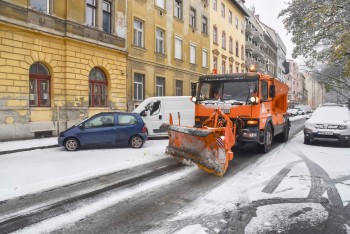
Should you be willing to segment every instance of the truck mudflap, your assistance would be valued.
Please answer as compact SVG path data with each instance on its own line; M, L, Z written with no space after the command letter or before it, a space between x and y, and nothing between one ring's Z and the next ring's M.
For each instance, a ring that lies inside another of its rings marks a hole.
M214 126L204 126L201 128L196 128L177 125L167 124L164 127L168 128L169 144L166 149L167 154L180 159L187 159L198 165L199 168L218 176L223 176L228 168L229 163L233 158L233 153L231 149L235 142L234 134L235 128L232 129L232 122L227 118L228 121L225 127L221 125L214 124ZM216 114L215 120L218 121L218 114L223 114L219 108Z

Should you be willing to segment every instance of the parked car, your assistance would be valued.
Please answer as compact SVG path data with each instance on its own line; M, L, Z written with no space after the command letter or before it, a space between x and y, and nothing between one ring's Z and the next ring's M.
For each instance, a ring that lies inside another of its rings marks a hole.
M304 110L298 110L297 114L300 115L306 115L306 111Z
M299 109L288 109L287 112L289 115L290 116L294 116L298 115L298 113Z
M73 126L59 134L58 141L59 146L64 146L66 150L71 151L77 150L81 147L88 146L93 146L114 145L116 146L129 145L134 148L141 148L146 140L147 139L146 126L140 115L136 113L116 112L103 112L86 119L78 124Z
M346 106L342 105L325 105L319 107L315 110L310 118L305 122L304 135L304 143L309 144L316 140L321 140L342 142L343 143L350 147L350 110Z

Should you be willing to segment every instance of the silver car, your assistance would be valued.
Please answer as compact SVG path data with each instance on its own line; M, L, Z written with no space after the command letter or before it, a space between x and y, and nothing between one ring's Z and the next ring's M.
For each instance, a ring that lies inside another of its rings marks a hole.
M304 144L311 144L314 140L324 141L332 141L341 142L350 148L350 112L349 108L345 105L335 104L327 104L317 108L309 119L305 122L304 135Z

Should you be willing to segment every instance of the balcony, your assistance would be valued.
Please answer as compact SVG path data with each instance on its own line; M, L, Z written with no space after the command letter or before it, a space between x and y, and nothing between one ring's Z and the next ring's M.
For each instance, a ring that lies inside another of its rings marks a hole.
M255 47L253 51L252 52L253 56L257 57L258 58L265 58L265 52L259 47Z
M245 65L249 67L250 65L255 64L257 63L251 58L246 57L245 61Z
M263 43L265 42L264 39L263 35L259 32L257 31L256 30L253 34L253 38L255 42L256 41L258 43Z
M246 41L245 50L248 51L253 51L255 47L251 41Z
M245 30L245 31L248 36L252 36L255 30L252 26L253 25L247 24Z

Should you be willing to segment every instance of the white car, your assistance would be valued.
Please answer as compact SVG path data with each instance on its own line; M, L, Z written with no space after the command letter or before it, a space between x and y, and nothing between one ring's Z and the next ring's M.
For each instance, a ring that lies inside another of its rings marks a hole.
M298 110L297 114L300 115L306 115L306 111L304 110Z
M323 141L335 141L344 143L346 146L350 147L350 112L349 108L344 105L327 105L319 107L315 110L310 118L305 122L304 133L304 143L309 144L316 140Z
M288 109L287 112L289 115L290 116L294 116L298 115L298 113L299 109Z

